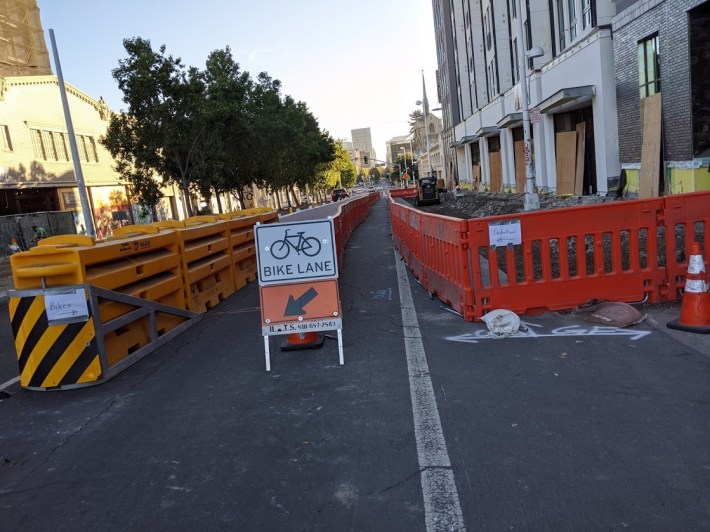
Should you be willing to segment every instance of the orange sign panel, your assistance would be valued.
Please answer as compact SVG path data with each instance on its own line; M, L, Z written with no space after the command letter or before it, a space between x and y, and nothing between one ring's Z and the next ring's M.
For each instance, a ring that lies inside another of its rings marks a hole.
M340 319L341 313L337 279L281 285L260 286L262 327L274 326L279 324L296 323L307 321Z

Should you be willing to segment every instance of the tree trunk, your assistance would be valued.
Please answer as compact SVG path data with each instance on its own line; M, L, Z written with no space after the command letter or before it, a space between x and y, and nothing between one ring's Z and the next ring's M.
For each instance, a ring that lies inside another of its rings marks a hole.
M158 221L158 217L156 205L152 205L151 207L151 211L153 222L157 222Z
M216 188L214 188L216 201L217 203L218 208L218 212L219 214L223 214L223 209L221 200L220 193Z
M245 208L245 204L243 188L241 187L237 187L235 191L234 190L233 195L237 200L239 204L240 210L244 210Z
M183 195L183 206L185 217L192 217L193 213L190 194L188 185L186 177L183 175L180 179L181 188Z

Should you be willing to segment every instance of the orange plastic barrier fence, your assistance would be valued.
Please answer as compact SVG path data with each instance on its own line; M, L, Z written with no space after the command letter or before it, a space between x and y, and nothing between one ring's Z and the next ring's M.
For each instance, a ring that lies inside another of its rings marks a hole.
M600 205L548 210L512 215L469 220L469 244L471 255L474 304L470 318L477 319L491 310L502 308L522 313L569 309L593 299L628 302L657 301L664 276L657 263L658 251L656 223L663 204L661 199L618 202ZM502 227L501 222L517 221L521 238L520 245L495 246L491 239L491 231Z
M395 198L409 197L413 197L417 195L416 187L409 187L411 188L397 189L390 189L389 193L390 197Z
M426 289L436 294L470 321L477 320L490 310L503 308L522 313L570 309L594 299L629 302L675 300L684 284L690 245L696 240L707 249L703 256L708 260L706 237L710 223L710 193L704 192L644 200L631 200L592 206L547 210L463 221L424 213L392 200L390 210L395 246ZM506 234L519 233L520 244L495 245L490 236L503 227Z
M371 193L367 195L344 203L339 206L337 214L333 218L336 245L339 267L342 266L345 246L355 228L366 218L373 203L381 197L379 193Z
M668 270L668 284L662 288L665 299L674 300L679 291L684 288L691 246L694 241L699 242L704 250L702 255L705 261L706 271L710 271L710 248L707 237L710 231L710 193L704 192L667 196L663 198L664 204L662 234L658 245L665 245L666 266Z
M470 278L468 244L466 240L467 234L467 224L465 220L442 216L421 216L419 221L421 230L422 262L428 266L424 275L427 289L438 296L444 302L463 314L469 312L473 304L473 291L469 285Z

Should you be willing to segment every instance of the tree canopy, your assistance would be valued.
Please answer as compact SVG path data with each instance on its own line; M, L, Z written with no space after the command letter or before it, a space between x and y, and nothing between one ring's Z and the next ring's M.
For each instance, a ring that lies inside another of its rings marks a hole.
M331 189L344 187L350 188L355 184L357 177L357 170L348 152L339 140L334 143L334 156L332 160L320 165L320 174L322 181L326 189Z
M303 103L281 94L281 83L263 71L254 79L234 60L229 47L209 53L203 70L183 65L180 59L167 55L164 45L154 52L149 41L139 37L123 40L127 55L112 72L123 94L126 112L112 114L106 135L100 140L116 160L115 169L129 182L132 195L144 205L155 206L162 196L161 187L173 184L179 186L185 199L186 215L192 216L191 196L198 194L205 198L231 192L244 205L244 190L253 185L270 191L287 190L295 194L294 187L320 189L328 188L322 173L322 168L336 160L336 149L333 139L319 128L317 120Z

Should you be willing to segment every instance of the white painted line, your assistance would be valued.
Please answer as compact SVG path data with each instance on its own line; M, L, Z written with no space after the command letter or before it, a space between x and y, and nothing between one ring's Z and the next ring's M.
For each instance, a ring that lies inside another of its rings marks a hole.
M465 529L459 498L441 424L428 366L406 270L403 262L395 250L403 326L416 440L425 512L425 522L427 531L443 530L461 531Z
M0 384L0 390L4 390L10 386L14 384L20 380L20 376L18 376L4 383Z

